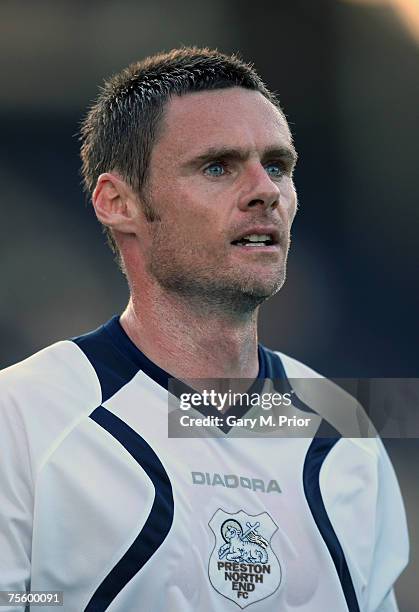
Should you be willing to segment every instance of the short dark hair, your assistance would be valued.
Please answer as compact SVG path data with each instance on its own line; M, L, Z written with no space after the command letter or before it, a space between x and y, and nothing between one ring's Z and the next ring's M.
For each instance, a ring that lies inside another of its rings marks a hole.
M81 143L82 173L85 189L91 196L101 173L117 170L137 194L141 194L147 179L151 154L166 103L172 96L201 91L229 88L237 86L260 92L282 112L276 96L270 92L252 66L244 62L236 55L228 55L206 48L184 47L148 57L141 61L132 64L106 81L97 99L89 111L82 124L80 135ZM111 248L119 256L117 246L111 232L105 228ZM145 214L152 216L151 210L145 210Z

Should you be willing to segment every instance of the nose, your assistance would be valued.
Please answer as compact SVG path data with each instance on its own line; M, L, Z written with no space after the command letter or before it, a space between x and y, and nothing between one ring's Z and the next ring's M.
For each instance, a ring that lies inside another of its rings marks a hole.
M243 211L251 208L262 207L266 209L274 209L279 206L281 194L279 184L270 178L266 170L261 164L257 162L248 167L245 172L243 178L243 187L239 203L239 208Z

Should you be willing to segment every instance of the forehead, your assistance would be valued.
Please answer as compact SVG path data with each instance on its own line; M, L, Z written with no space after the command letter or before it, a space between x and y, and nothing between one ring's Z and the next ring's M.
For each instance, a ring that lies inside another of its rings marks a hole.
M154 148L153 155L175 155L180 161L186 156L193 156L206 148L229 147L233 148L239 146L252 152L262 151L268 147L284 146L290 145L292 140L288 124L279 110L259 92L236 87L227 89L189 93L182 96L175 96L166 105L159 136Z

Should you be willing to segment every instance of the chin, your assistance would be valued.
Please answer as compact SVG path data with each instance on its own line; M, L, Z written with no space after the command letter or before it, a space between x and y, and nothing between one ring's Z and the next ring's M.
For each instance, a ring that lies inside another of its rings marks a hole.
M263 299L268 299L277 293L282 287L285 281L285 273L282 274L274 278L264 280L260 278L256 279L246 279L245 283L241 287L242 292Z

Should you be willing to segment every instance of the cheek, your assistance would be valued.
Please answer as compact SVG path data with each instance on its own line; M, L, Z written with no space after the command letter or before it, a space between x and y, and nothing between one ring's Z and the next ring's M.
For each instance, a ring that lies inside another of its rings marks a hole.
M175 184L169 192L165 190L165 192L162 196L161 202L165 217L169 220L172 225L176 225L178 233L189 232L193 240L203 236L214 233L221 225L220 202L218 198L208 190L194 185L190 185L184 186Z
M170 194L169 198L160 201L161 221L156 227L154 236L160 244L168 242L165 248L177 250L179 257L182 254L199 253L203 254L214 249L214 243L220 240L220 234L222 230L219 217L216 213L216 207L205 206L202 201L190 198L190 194L178 192Z
M297 211L297 196L295 188L293 183L291 179L288 179L281 187L281 196L282 204L290 223L290 226L293 221Z

